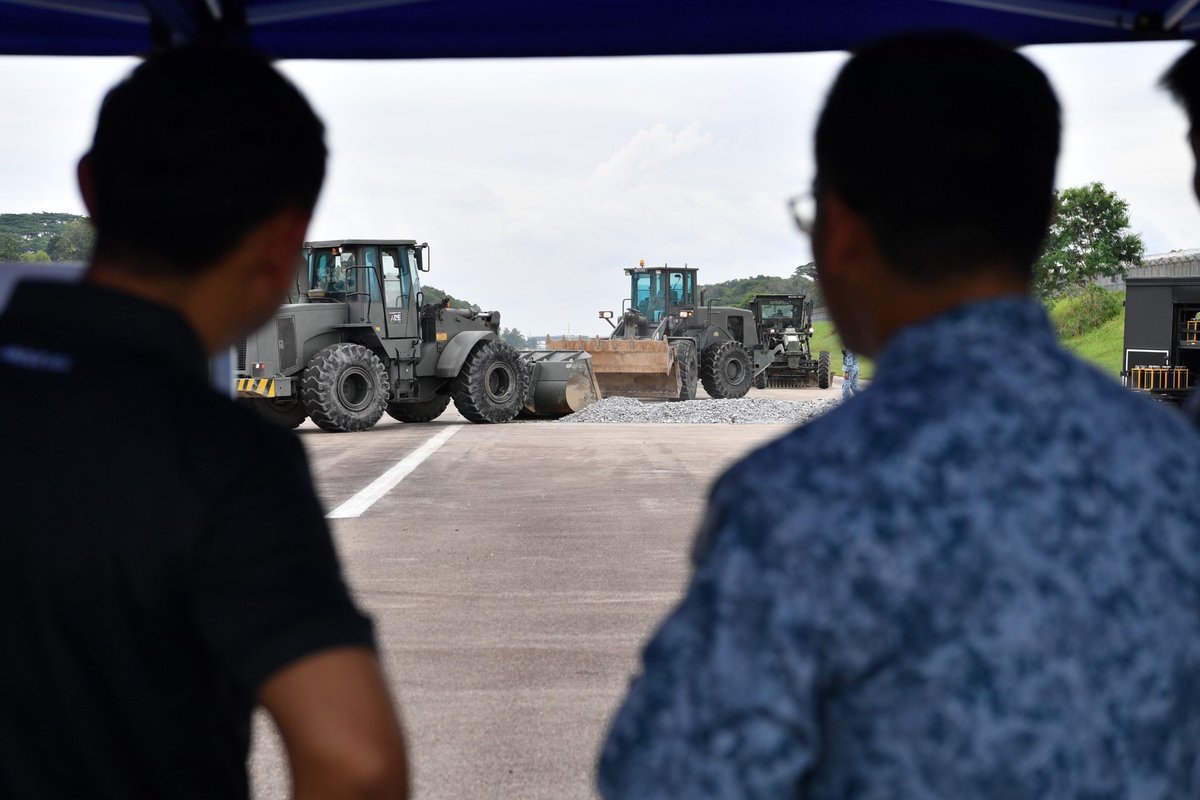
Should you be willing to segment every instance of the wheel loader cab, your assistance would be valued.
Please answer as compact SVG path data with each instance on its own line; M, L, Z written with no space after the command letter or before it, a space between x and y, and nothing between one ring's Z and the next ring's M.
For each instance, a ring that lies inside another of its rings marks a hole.
M308 255L308 298L310 302L344 302L348 308L347 322L371 323L382 339L417 337L418 329L414 303L419 290L420 253L415 243L369 242L312 247Z
M684 310L694 310L696 306L696 269L672 268L665 266L661 268L637 267L625 271L631 276L630 307L640 312L653 326L657 326L665 316Z

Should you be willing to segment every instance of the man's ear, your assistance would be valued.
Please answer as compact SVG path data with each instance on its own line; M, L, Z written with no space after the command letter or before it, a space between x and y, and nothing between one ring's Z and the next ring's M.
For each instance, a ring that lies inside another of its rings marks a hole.
M84 204L90 216L94 221L96 217L95 196L95 191L91 155L90 151L80 158L77 167L77 179Z
M821 199L820 218L818 225L820 248L824 257L823 272L828 276L853 281L861 277L860 272L870 256L874 255L875 239L863 216L848 206L836 191L828 190Z

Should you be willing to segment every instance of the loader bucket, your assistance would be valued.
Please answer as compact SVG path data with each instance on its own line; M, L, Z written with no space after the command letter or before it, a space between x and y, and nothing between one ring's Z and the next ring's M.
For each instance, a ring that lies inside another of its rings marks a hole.
M680 396L681 380L674 359L674 353L667 341L646 339L547 338L547 348L551 350L583 351L590 355L597 383L603 397L620 396L651 399L676 399Z
M538 350L534 351L520 351L520 357L530 366L530 380L522 415L542 417L567 415L580 410L598 401L601 397L589 354L579 350L571 351Z

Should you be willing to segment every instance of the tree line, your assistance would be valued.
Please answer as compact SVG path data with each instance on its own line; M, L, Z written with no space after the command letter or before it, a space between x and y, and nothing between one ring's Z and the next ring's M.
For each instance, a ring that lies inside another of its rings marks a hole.
M70 214L51 212L22 214L0 214L0 262L86 262L90 258L94 243L94 230L88 218Z
M786 277L761 275L745 278L741 278L710 284L702 284L701 288L706 302L710 300L716 305L730 307L747 308L755 295L768 294L804 294L817 306L824 305L820 290L815 278L815 264L810 262L795 268L791 276Z

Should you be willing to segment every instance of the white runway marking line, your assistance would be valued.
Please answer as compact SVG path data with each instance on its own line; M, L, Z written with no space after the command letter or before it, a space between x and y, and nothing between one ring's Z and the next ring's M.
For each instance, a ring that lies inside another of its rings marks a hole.
M355 495L326 515L328 519L357 518L412 472L426 459L435 452L463 426L459 425L448 426L400 461Z

